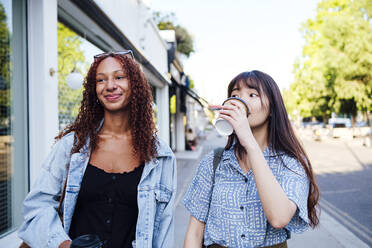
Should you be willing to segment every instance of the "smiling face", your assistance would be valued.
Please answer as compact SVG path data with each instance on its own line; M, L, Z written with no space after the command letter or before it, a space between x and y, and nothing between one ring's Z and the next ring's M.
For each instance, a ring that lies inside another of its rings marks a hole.
M243 99L248 105L250 114L249 113L248 120L250 125L252 129L263 126L263 125L267 124L269 113L269 103L268 99L266 95L265 96L261 89L261 97L258 90L248 85L243 82L237 82L233 87L230 96L233 97L238 97Z
M115 112L124 110L128 104L130 96L130 88L129 81L124 72L122 66L116 58L110 56L101 61L101 62L97 68L96 73L96 91L97 97L99 101L103 106L106 111Z

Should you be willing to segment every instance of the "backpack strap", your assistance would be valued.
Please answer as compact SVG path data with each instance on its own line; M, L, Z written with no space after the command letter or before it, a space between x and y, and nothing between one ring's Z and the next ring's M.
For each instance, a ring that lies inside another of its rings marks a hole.
M225 148L220 147L215 149L214 150L213 167L213 178L212 180L214 186L215 178L215 173L219 164L221 160L224 149Z
M214 149L213 166L213 170L212 183L211 192L213 192L214 185L215 179L215 173L218 166L221 160L224 149L225 148L220 147L215 149ZM208 216L211 202L209 201L208 211L207 216Z
M224 149L225 148L219 147L214 149L213 166L213 171L212 184L212 188L211 192L213 192L213 190L215 179L215 173L218 166L221 160ZM209 203L207 215L207 219L208 218L210 207L211 201L210 199ZM202 247L203 248L207 246L204 246L204 238L203 236Z

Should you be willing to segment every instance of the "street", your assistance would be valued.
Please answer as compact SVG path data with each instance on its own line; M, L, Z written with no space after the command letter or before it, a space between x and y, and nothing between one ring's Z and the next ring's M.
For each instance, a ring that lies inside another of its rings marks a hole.
M372 181L372 149L363 147L358 140L338 140L328 139L321 142L315 142L305 136L302 140L309 156L316 174L321 193L321 209L329 214L345 227L370 246L372 246Z
M322 212L319 228L309 231L304 234L296 235L289 241L289 246L295 247L372 247L372 193L372 184L372 149L363 147L358 140L337 140L328 138L321 141L313 141L310 136L300 132L299 135L313 166L321 193L321 199L320 203ZM183 247L183 242L189 219L189 214L183 206L182 199L193 176L198 163L203 156L214 148L225 145L226 138L219 136L212 130L207 133L207 140L201 141L196 151L176 153L178 166L178 191L176 201L176 228L175 233L176 247Z

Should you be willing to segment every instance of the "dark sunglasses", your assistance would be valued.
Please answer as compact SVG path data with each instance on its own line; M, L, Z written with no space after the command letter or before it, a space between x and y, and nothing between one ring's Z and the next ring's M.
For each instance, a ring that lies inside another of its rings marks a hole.
M96 60L103 57L107 57L113 55L123 55L128 56L128 55L132 58L130 59L134 59L134 56L132 50L128 50L126 51L108 52L102 53L94 56L94 60Z

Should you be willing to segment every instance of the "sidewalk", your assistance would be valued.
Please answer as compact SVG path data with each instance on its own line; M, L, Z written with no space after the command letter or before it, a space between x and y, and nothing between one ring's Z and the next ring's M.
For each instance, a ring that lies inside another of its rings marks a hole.
M183 247L183 243L189 219L189 214L182 204L182 199L195 172L197 165L204 155L216 147L224 145L226 140L222 137L218 137L214 132L209 132L205 141L201 142L197 149L195 151L176 153L178 172L178 190L176 200L175 227L176 225L175 236L175 247L179 248ZM333 218L326 212L331 210L326 208L321 202L322 209L319 226L314 230L310 229L302 234L292 234L292 238L288 242L288 247L313 248L368 248L369 246L363 242L351 232Z
M368 248L369 246L363 242L347 229L328 214L323 210L320 217L320 222L319 226L315 229L310 229L302 234L292 234L292 238L288 242L288 247L314 248L314 247L319 248Z

